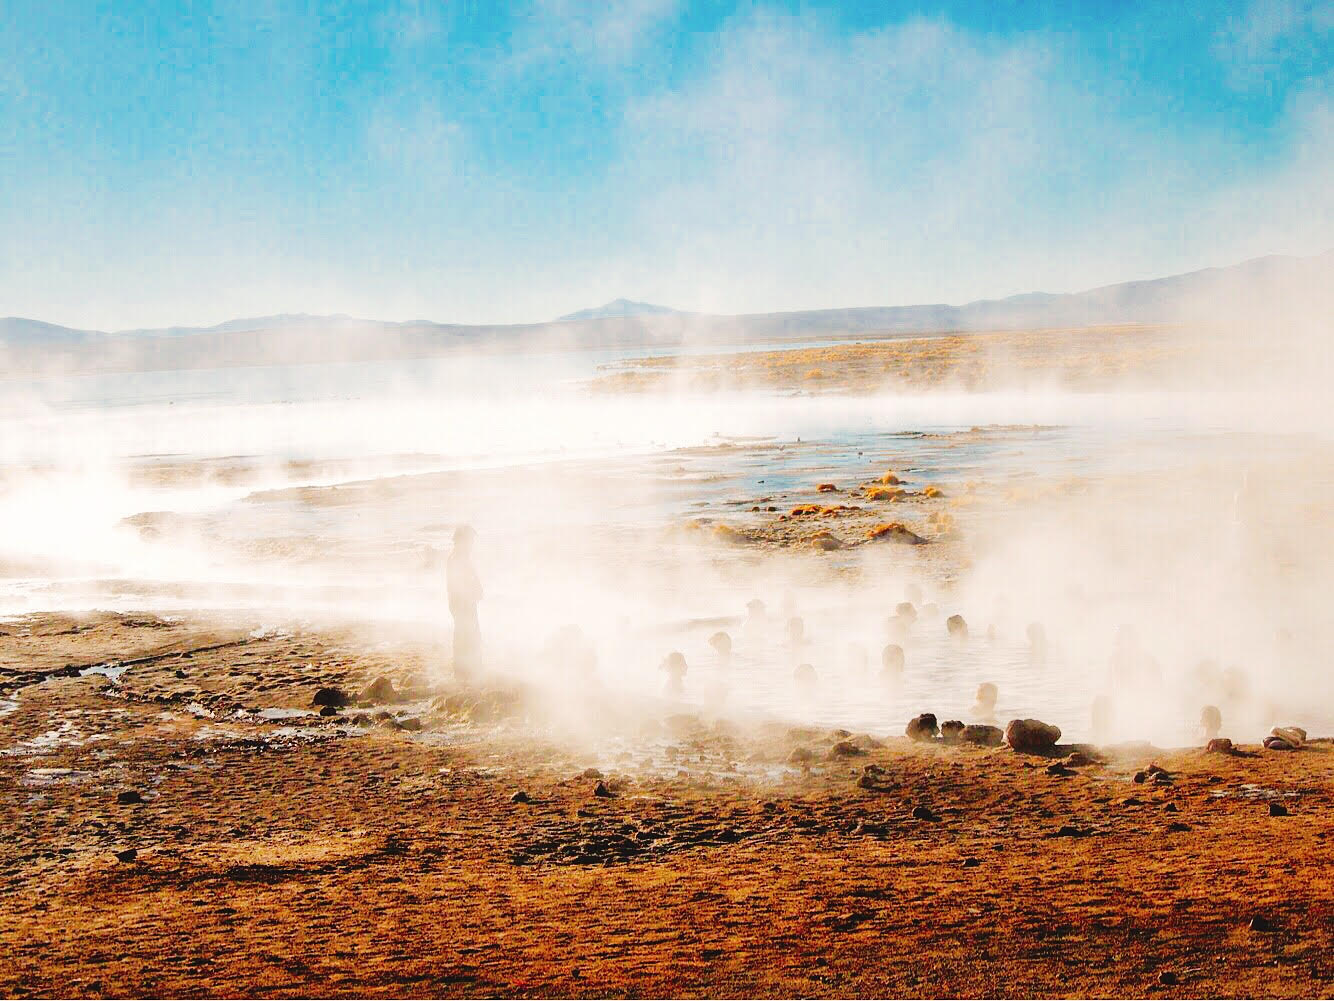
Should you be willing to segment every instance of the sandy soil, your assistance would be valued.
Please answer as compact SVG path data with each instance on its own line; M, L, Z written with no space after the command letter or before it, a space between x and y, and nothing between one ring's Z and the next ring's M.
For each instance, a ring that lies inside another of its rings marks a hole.
M254 632L243 619L104 615L32 617L0 625L0 807L8 836L0 849L0 993L18 996L708 995L931 996L1330 996L1334 991L1334 868L1330 861L1334 752L1322 741L1294 754L1248 748L1239 756L1130 747L1105 752L1105 761L1049 774L1050 759L997 749L914 744L900 737L791 730L780 724L735 727L691 717L625 714L622 760L546 736L550 725L522 691L431 689L424 679L441 658L429 645L381 647L354 632ZM409 701L268 721L253 709L308 709L321 685L357 692L384 675ZM1133 781L1153 761L1170 771L1170 781ZM80 667L126 665L118 682Z

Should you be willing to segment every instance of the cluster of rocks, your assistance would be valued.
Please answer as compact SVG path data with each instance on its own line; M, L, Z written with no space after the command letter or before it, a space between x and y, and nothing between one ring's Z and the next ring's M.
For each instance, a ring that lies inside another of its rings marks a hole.
M1307 739L1307 734L1305 730L1299 727L1291 726L1276 726L1272 730L1270 735L1265 738L1263 744L1266 749L1294 751L1302 749Z
M520 865L544 862L561 865L608 865L627 862L646 856L658 856L703 845L729 845L742 840L748 834L733 827L704 821L672 825L650 822L638 823L608 819L591 819L577 826L566 825L515 851L511 856L511 863Z
M1000 747L1004 742L1017 751L1028 753L1049 753L1061 738L1061 730L1056 726L1032 719L1011 720L1004 731L997 727L985 724L965 724L961 721L950 720L938 725L935 713L925 713L914 717L905 727L905 734L914 741L928 743L940 742L949 745L963 743L986 747Z

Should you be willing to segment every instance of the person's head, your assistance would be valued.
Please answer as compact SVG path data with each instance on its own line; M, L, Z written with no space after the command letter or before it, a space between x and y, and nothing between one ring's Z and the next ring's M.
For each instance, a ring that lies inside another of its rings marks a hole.
M902 646L890 643L882 649L882 667L887 670L895 672L901 672L905 664L905 654Z
M466 551L470 550L475 539L475 531L470 525L464 524L457 526L454 532L453 539L454 549L457 551Z
M749 617L753 619L762 619L765 615L766 608L763 601L756 598L749 601L746 606Z
M917 612L913 603L905 601L897 604L896 609L896 613L897 617L905 622L910 623L916 620L917 616Z
M725 657L731 654L732 650L732 641L730 635L724 631L717 631L708 640L709 644L718 655Z
M664 668L671 673L685 673L687 665L683 654L678 651L672 651L666 658L663 663Z
M958 638L965 638L968 634L967 624L962 616L958 614L954 614L948 617L946 624L949 635Z
M990 682L979 685L975 697L978 705L987 707L994 708L998 694L998 690L996 685Z
M1216 706L1207 705L1202 708L1200 720L1202 727L1211 738L1217 736L1221 728L1222 723L1220 710Z

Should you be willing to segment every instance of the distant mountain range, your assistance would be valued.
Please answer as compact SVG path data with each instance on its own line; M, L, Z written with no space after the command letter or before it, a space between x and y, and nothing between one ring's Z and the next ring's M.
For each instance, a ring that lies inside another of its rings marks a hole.
M668 307L619 298L600 307L586 309L559 317L556 322L568 322L615 317L655 315L666 315L679 312Z
M292 314L232 320L215 326L108 332L72 329L25 318L0 318L0 347L9 370L160 370L225 366L428 357L462 349L491 351L670 347L684 343L722 346L859 336L1075 327L1130 323L1199 323L1279 311L1296 298L1317 296L1329 308L1334 279L1334 250L1314 257L1271 256L1159 279L1122 283L1071 294L1032 293L956 306L943 304L832 309L728 316L684 312L623 299L544 323L505 325L457 325L424 321L390 322L351 317Z

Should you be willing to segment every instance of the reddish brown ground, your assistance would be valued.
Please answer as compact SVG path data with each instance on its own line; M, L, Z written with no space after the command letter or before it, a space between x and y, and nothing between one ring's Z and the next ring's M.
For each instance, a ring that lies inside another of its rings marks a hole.
M276 724L195 719L183 707L196 699L221 717L239 706L307 705L316 684L359 685L386 668L398 682L414 664L410 653L363 655L348 638L310 634L250 638L242 628L111 616L75 619L48 616L0 626L0 696L18 703L0 722L0 808L6 837L0 850L0 993L19 996L719 995L922 996L1330 996L1334 991L1334 866L1330 862L1334 754L1320 742L1301 752L1224 756L1196 751L1125 751L1064 778L1047 774L1047 760L1000 749L925 747L894 738L865 756L829 758L835 735L762 728L742 733L684 719L634 724L671 768L643 769L639 754L607 777L615 796L595 798L585 756L542 741L516 719L496 730L426 713L424 735L383 725L354 728L308 718L287 738ZM96 677L35 680L37 670L145 656L115 687ZM1154 759L1175 775L1171 784L1133 784L1131 775ZM778 769L795 746L814 753L810 771ZM857 785L868 762L888 770L877 790ZM145 803L120 805L118 792L141 790ZM1270 817L1267 796L1287 804L1289 816ZM938 822L911 818L919 804L936 811ZM785 777L768 783L757 776L767 763ZM1254 916L1271 921L1274 931L1250 930ZM755 777L729 779L728 761ZM113 854L133 846L138 858L122 863ZM1056 836L1068 824L1086 836ZM509 801L522 788L532 804Z

